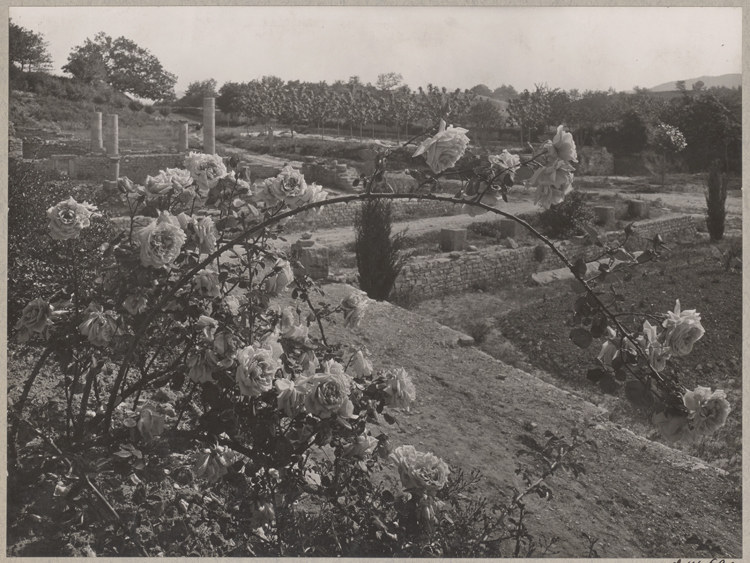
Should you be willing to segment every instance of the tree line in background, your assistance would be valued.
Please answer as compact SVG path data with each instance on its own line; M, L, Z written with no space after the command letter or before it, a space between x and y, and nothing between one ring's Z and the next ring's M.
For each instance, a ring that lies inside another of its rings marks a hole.
M137 98L154 100L163 114L199 109L205 96L216 96L218 109L232 122L249 121L269 128L278 123L295 130L320 133L332 127L340 134L342 127L350 136L381 135L401 136L449 111L450 121L469 127L476 141L494 140L501 131L512 134L522 145L545 136L551 126L565 122L579 146L604 146L614 154L631 154L658 147L658 132L665 126L678 128L688 144L683 153L691 171L705 171L714 160L720 160L728 171L741 171L741 90L722 87L706 88L700 80L687 89L683 80L676 83L677 92L656 93L635 86L633 93L551 88L542 83L521 92L506 84L493 90L482 83L466 90L451 90L431 84L413 90L403 83L402 75L392 72L379 75L376 84L364 84L357 75L333 84L287 81L271 75L247 82L227 82L219 88L215 79L192 82L179 100L173 92L177 77L166 71L154 55L125 37L114 39L102 32L73 49L63 70L84 84L109 84L113 89ZM10 22L11 79L15 72L48 72L51 59L43 36ZM136 98L130 106L136 112L145 106ZM63 87L62 92L70 90L80 98L80 91Z

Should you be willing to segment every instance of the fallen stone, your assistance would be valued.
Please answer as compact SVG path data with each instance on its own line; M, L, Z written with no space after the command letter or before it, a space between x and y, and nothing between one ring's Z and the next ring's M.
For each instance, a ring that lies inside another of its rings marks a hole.
M308 240L312 238L312 234L308 232L305 232L299 237L303 240Z
M440 236L440 247L443 252L458 251L463 250L466 246L466 241L467 229L441 229Z
M459 337L457 342L459 346L466 347L473 346L475 345L475 341L473 337L467 335L463 335Z
M449 256L451 259L457 259L461 257L461 253L459 252L451 252L450 251Z
M508 248L515 249L519 247L518 243L512 238L510 237L506 237L508 238L503 239L502 244Z
M303 244L311 241L298 241L291 246L291 257L299 262L304 269L304 273L316 280L329 278L329 266L328 247L317 245L319 246Z
M466 250L470 252L477 252L478 250L478 248L476 246L472 245L467 245Z

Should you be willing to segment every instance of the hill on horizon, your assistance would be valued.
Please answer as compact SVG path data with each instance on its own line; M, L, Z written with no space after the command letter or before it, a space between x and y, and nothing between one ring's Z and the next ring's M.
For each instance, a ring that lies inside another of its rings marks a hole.
M689 79L685 79L686 88L690 90L693 84L699 80L704 82L706 88L717 87L724 86L730 88L741 86L742 82L742 73L732 73L718 76L703 76ZM677 90L676 85L676 81L670 81L650 88L651 92L673 91Z

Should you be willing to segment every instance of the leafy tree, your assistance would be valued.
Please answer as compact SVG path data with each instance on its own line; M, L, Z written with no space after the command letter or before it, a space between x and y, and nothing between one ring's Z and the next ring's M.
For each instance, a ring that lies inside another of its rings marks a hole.
M488 87L484 84L478 84L469 90L476 94L489 97L493 97L493 91Z
M678 91L686 92L686 82L685 80L681 80L676 82L675 86Z
M724 160L727 170L733 169L739 171L741 167L741 148L742 130L741 123L732 111L717 97L711 94L701 94L696 96L687 95L672 99L669 106L662 113L664 123L677 127L683 134L687 143L684 155L690 169L694 172L706 170L714 159Z
M177 105L188 107L202 107L204 97L217 97L217 82L213 78L205 80L191 82L188 86L183 97L177 102Z
M118 91L153 100L170 100L174 98L174 86L176 82L176 76L164 70L159 60L146 49L124 37L113 39L101 31L92 40L87 39L83 45L75 47L68 57L68 63L62 69L80 80L89 82L95 79L102 79Z
M516 97L519 95L515 88L511 85L502 85L494 90L493 95L495 98L507 101Z
M264 76L258 81L256 80L248 83L242 94L242 113L249 117L253 117L261 120L265 125L269 130L271 120L278 118L280 113L283 101L283 95L284 81L278 77L272 76Z
M520 128L521 144L524 140L524 128L530 133L526 140L530 139L532 131L541 129L547 124L550 112L550 104L541 86L537 86L535 92L531 92L527 89L517 98L510 100L507 110L511 120Z
M388 91L395 89L401 86L403 79L402 75L400 73L391 72L378 75L376 84L378 89Z
M292 133L292 140L294 140L294 132L296 124L302 124L309 118L310 104L310 94L306 88L297 83L289 82L281 93L282 97L282 101L279 111L279 117L290 126Z
M612 98L606 91L598 91L586 90L578 99L572 100L567 109L565 118L571 129L577 145L583 146L591 140L595 145L598 141L598 127L616 120Z
M48 44L44 39L43 35L24 28L12 22L12 19L9 23L9 62L13 65L17 65L21 71L45 71L49 70L52 60L48 50Z
M234 82L227 82L219 89L216 104L220 111L226 114L233 115L239 114L243 112L242 97L243 93L247 88L247 84L243 84Z
M465 121L470 128L477 131L482 135L490 131L499 129L503 126L504 120L499 108L489 100L485 99L480 99L474 103L468 111L466 115Z
M703 91L705 88L705 84L703 81L699 80L692 85L692 90L695 91Z

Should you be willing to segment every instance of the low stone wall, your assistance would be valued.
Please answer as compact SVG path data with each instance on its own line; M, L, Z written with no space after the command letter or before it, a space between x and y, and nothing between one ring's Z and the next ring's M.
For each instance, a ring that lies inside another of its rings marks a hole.
M286 229L291 232L353 225L355 216L361 205L360 201L348 203L338 203L322 207L319 214L310 213L295 216L286 223ZM405 221L414 218L447 216L459 211L455 204L447 202L410 200L392 200L392 220L396 222Z
M336 160L329 163L304 163L300 171L304 175L306 182L319 184L325 188L333 188L340 191L355 191L352 183L358 176L356 170L350 168L344 164L338 164Z
M23 158L28 159L47 159L57 155L84 155L90 152L90 143L86 141L75 140L57 141L59 140L22 139L22 146Z
M160 170L177 167L181 168L185 157L179 153L171 153L167 154L133 154L129 155L125 154L120 156L120 177L125 176L137 183L143 183L148 175L156 175ZM102 182L108 179L109 159L105 156L84 156L75 158L74 169L74 175L76 179Z
M396 299L407 297L422 299L435 297L467 290L481 285L502 283L523 282L533 273L562 267L559 259L545 246L541 251L531 246L514 249L497 248L477 252L463 253L457 259L446 256L412 261L405 265L395 282L391 297ZM659 233L668 245L670 238L695 234L695 225L691 216L676 216L637 222L634 227L638 236L649 239ZM601 248L594 246L580 247L566 241L558 245L561 251L573 260L582 257L587 260L593 259L601 253ZM608 240L622 240L623 232L612 232L607 235Z

